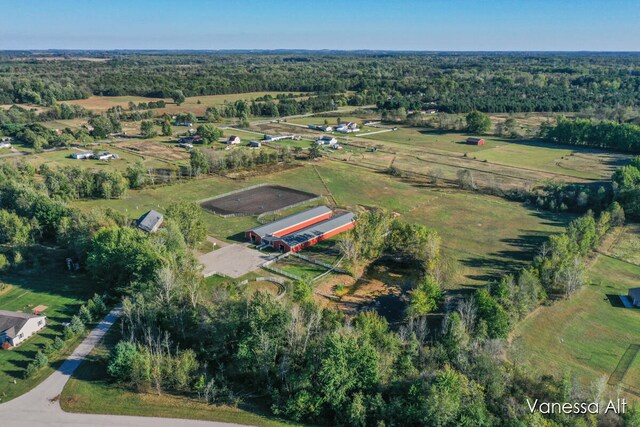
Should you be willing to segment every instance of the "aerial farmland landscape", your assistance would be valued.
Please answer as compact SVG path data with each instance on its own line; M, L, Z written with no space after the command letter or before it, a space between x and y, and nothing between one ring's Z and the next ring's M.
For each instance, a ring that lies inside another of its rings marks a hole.
M640 5L630 0L452 2L345 2L322 18L320 4L288 1L227 3L216 1L99 2L25 0L19 6L6 4L0 17L0 426L377 426L640 427L640 26Z

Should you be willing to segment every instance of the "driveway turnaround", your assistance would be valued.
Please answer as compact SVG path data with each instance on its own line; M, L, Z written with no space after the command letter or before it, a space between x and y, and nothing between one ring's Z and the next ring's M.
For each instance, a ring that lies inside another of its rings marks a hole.
M164 426L191 427L208 426L219 427L238 426L234 424L202 421L146 417L66 413L61 408L58 400L66 383L72 374L121 315L121 308L116 306L98 325L76 349L70 357L48 378L29 392L15 399L0 405L0 426L5 427L63 427L70 426L113 427L126 426L155 427Z
M257 269L263 264L279 254L267 254L251 248L243 244L234 244L212 251L197 258L204 267L203 273L206 278L214 274L221 274L233 278L237 278L242 276Z

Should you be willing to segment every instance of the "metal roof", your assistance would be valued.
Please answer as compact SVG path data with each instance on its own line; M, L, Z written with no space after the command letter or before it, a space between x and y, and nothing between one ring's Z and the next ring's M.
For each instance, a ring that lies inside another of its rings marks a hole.
M145 231L149 232L153 231L157 224L163 220L163 215L158 212L154 210L151 210L145 214L139 219L138 223L138 227Z
M317 217L332 212L327 206L319 206L308 210L282 218L282 219L269 223L259 227L248 230L263 238L268 235L272 235L280 231Z
M348 224L354 221L355 216L352 212L348 212L323 221L303 229L279 239L291 247L293 247L323 235L331 231Z
M44 316L40 316L31 314L16 312L9 311L5 310L0 310L0 334L5 333L9 338L14 338L17 334L24 326L29 319L34 318L40 317L44 318Z

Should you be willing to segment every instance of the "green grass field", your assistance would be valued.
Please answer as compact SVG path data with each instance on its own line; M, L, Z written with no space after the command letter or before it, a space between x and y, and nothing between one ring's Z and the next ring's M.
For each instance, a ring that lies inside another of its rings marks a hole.
M618 295L627 293L628 289L639 285L640 267L601 254L589 273L589 284L570 299L557 302L551 306L542 308L518 325L513 334L512 358L515 352L541 374L569 372L584 384L604 376L609 377L616 368L618 362L630 344L640 344L640 310L614 306L611 301L618 302ZM623 383L637 388L640 384L635 379L640 378L640 364L636 362L623 378Z
M9 285L0 292L0 309L14 311L31 312L32 308L38 305L47 305L47 327L14 349L0 352L0 400L5 401L24 393L46 378L72 350L79 341L81 337L67 343L64 353L56 353L50 357L49 366L40 370L36 375L28 379L23 379L23 372L27 365L34 357L37 351L57 336L61 336L63 327L61 323L69 321L72 316L77 313L79 306L101 289L97 288L94 281L82 274L67 273L60 266L60 271L47 271L45 275L40 272L36 274L3 276L0 281Z
M294 425L263 416L258 408L248 405L241 405L237 408L228 406L216 406L207 404L188 397L165 394L159 395L153 392L145 393L134 392L109 382L106 367L109 350L119 338L119 328L112 328L102 342L91 353L88 360L81 365L66 385L60 398L60 403L63 409L68 412L147 416L192 419L271 427Z
M464 142L469 135L455 132L441 132L419 128L399 127L397 131L381 133L357 138L362 141L379 142L387 149L401 153L420 155L421 151L428 150L433 154L441 153L457 154L466 153L468 157L494 164L524 168L585 179L609 178L614 169L621 161L625 161L630 156L583 148L554 145L534 140L514 140L491 136L483 136L486 145L478 146L469 145Z
M550 233L561 230L572 217L568 215L539 212L526 206L496 197L458 191L424 187L339 162L324 161L317 163L317 172L309 164L282 172L254 177L241 181L215 177L187 181L171 186L129 192L128 196L121 200L94 200L73 202L77 206L86 209L97 206L111 207L135 218L150 209L164 209L170 202L178 200L197 201L259 183L281 184L327 196L328 192L319 177L319 172L339 206L354 209L359 205L383 207L400 214L400 218L432 227L442 235L445 251L462 265L463 275L460 285L481 283L494 274L514 268L530 259L532 250ZM205 212L205 219L210 233L216 237L229 240L243 239L241 232L258 224L254 217L224 218Z
M325 273L328 269L299 258L288 256L271 265L271 266L302 278L307 278L311 279Z

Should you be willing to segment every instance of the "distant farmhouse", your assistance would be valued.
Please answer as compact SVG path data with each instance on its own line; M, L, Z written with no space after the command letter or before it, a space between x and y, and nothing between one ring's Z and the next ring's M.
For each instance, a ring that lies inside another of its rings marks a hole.
M71 154L71 158L79 160L90 159L93 157L93 152L89 151L84 151L86 152L75 152Z
M342 133L346 133L357 132L360 130L357 125L358 124L351 122L347 122L349 123L342 123L336 127L335 131Z
M314 141L319 145L325 145L332 146L337 145L338 141L334 138L330 136L324 136Z
M639 307L640 309L640 288L630 288L628 292L628 297L631 303L634 307Z
M300 139L295 136L291 134L282 134L284 135L266 136L262 141L273 142L286 139Z
M321 132L331 132L333 131L333 127L328 125L317 125L312 124L308 125L309 130L310 129L323 131Z
M233 135L227 139L226 143L232 145L236 145L241 143L241 139L237 136Z
M467 138L466 143L472 145L483 145L485 144L485 140L481 138L472 137L468 137L470 138Z
M254 148L259 148L263 145L260 142L256 141L250 141L248 145L249 147Z
M137 227L146 232L155 233L159 229L163 222L163 215L158 212L154 210L150 210L139 218L137 222Z
M189 127L193 126L193 123L189 122L176 122L175 121L174 126L180 126Z
M103 152L98 154L97 154L96 158L99 160L108 160L117 159L120 157L116 154L107 152Z
M4 350L18 345L46 326L46 317L42 315L29 314L4 310L0 310L0 345Z
M12 146L11 142L7 141L5 141L5 138L2 138L0 141L0 149L9 148L13 147Z

